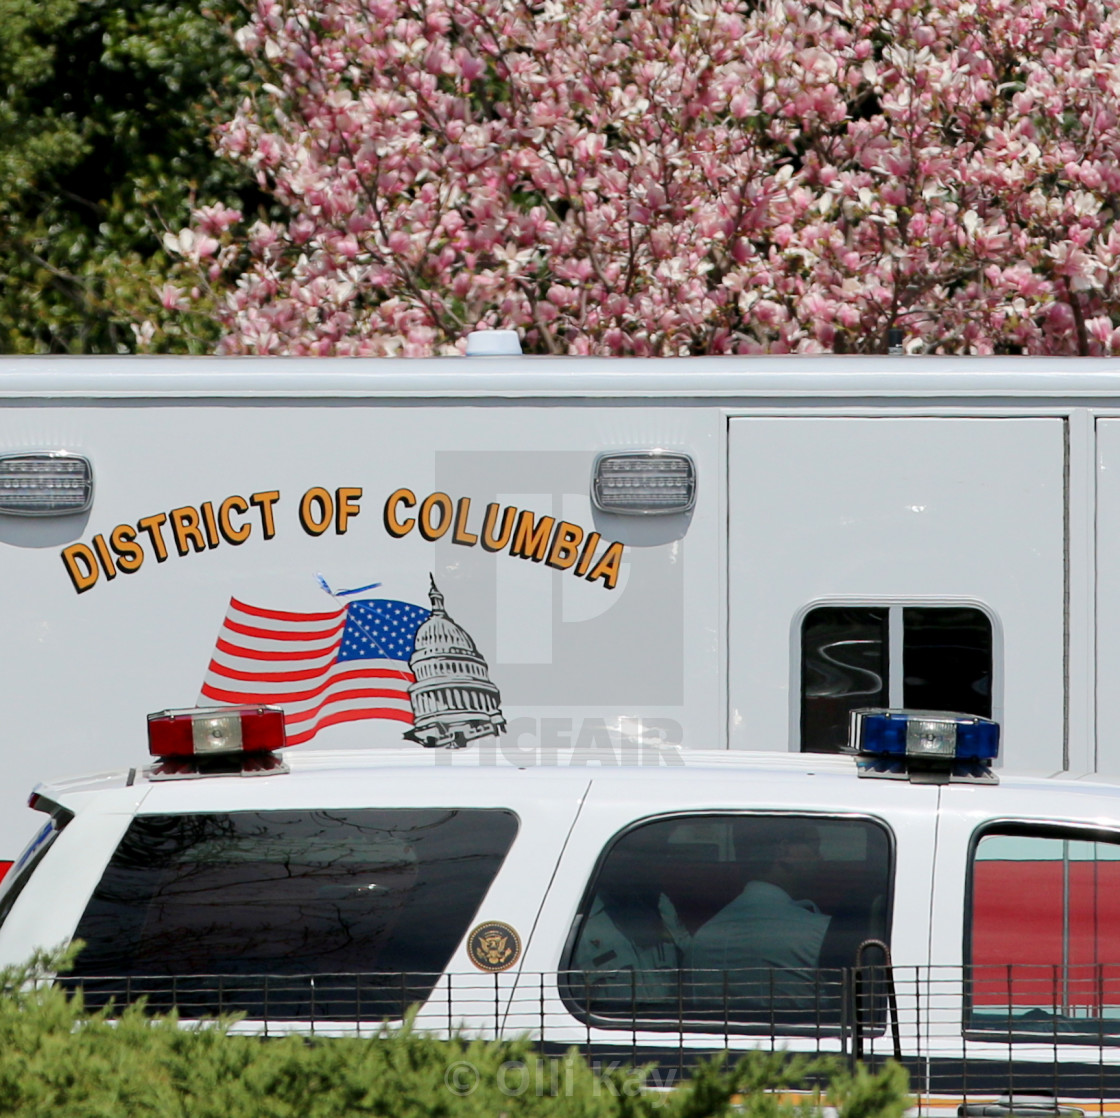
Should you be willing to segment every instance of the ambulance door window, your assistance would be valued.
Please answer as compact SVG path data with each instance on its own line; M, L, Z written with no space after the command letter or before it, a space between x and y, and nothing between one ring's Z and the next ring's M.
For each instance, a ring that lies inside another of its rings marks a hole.
M835 752L847 745L849 711L858 707L888 706L888 612L887 608L819 607L807 614L802 625L801 682L801 739L803 751Z
M857 947L869 938L889 942L893 844L885 827L869 819L756 814L681 816L646 822L622 834L607 850L587 891L560 983L571 1012L606 1028L643 1027L713 1032L822 1031L840 1028L843 969L854 965Z
M849 711L862 707L907 707L913 709L954 711L992 717L993 640L991 619L980 609L966 606L830 605L812 608L804 617L801 628L801 749L805 752L838 752L848 745Z
M1094 1043L1103 1035L1120 1035L1120 843L1091 832L1044 830L1025 826L1003 825L986 831L974 846L971 862L966 948L967 979L966 1026L973 1032L1031 1039L1060 1037L1064 1041Z

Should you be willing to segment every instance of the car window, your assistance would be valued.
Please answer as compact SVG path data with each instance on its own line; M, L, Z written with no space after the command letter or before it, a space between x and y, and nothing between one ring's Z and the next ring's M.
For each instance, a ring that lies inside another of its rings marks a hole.
M425 1000L465 933L518 831L514 813L495 809L356 809L141 816L133 820L81 918L75 936L85 942L71 980L81 983L91 1004L146 994L154 1010L177 1004L185 1014L237 1011L273 1018L398 1017L409 1004Z
M682 1018L701 1029L819 1028L839 1025L841 969L855 964L858 946L869 938L889 943L892 864L890 835L882 825L867 819L755 814L671 817L642 824L621 835L606 852L588 890L566 963L566 998L572 1011L605 1024L638 1022L675 1028Z
M966 1012L967 1027L972 1031L1044 1035L1094 1042L1103 1035L1120 1034L1120 842L1092 832L1060 831L1007 824L984 832L973 848L966 936L969 985Z

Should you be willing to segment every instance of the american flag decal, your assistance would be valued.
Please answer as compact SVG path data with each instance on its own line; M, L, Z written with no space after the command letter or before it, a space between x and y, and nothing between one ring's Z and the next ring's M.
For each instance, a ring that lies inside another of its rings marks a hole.
M359 600L329 612L301 613L265 609L231 599L200 694L200 703L265 703L284 709L289 745L307 742L325 725L378 717L410 724L414 721L407 687L415 680L408 668L418 628L429 615L428 609L409 603L385 599Z

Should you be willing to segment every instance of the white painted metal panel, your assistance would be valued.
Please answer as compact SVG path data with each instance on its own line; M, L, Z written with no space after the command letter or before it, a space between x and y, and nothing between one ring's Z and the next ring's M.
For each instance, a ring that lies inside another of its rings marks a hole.
M7 654L0 684L3 724L0 857L14 858L37 822L22 806L33 783L83 772L144 763L147 712L196 704L231 597L269 611L312 612L338 608L316 581L320 572L334 588L380 584L375 595L428 607L429 577L434 574L449 614L474 640L499 691L508 729L495 748L530 766L561 761L579 747L609 764L665 747L722 746L724 701L719 666L723 603L720 586L724 423L716 408L498 404L495 398L445 406L366 400L345 403L309 398L298 400L45 402L0 408L0 451L64 449L89 456L94 470L94 504L88 514L50 519L0 517L0 603ZM589 490L594 459L606 449L679 448L695 457L701 482L693 514L646 518L600 514L591 508ZM488 503L578 524L587 542L598 532L598 555L616 540L624 546L615 586L536 556L529 559L478 542ZM129 526L144 549L143 562L76 592L61 557L75 543L104 549L118 525ZM329 725L307 747L400 746L405 725L389 719ZM347 487L359 512L314 534L301 525L301 497L317 486L333 498ZM415 521L421 501L441 492L464 520L435 540L425 539ZM202 546L177 547L170 526L137 527L189 506L199 514ZM204 533L207 502L216 518L231 495L243 501L226 512L242 542ZM416 503L396 510L412 526L401 536L388 531L383 510L398 489L410 489ZM271 527L251 495L271 493ZM162 532L165 554L158 560L151 532Z
M1097 473L1096 482L1096 592L1097 612L1096 708L1097 712L1096 771L1115 779L1120 773L1120 672L1120 418L1100 418L1096 424Z
M885 417L742 417L729 421L729 713L731 747L745 749L798 748L800 620L808 607L824 602L972 603L989 612L995 626L995 716L1003 722L1003 763L1017 769L1055 771L1064 767L1065 641L1064 421L1046 418Z

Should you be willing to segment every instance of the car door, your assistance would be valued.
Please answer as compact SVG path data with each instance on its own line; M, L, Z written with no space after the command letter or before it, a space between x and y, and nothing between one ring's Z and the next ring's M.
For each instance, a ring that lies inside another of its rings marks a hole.
M1120 1089L1120 828L1115 799L1068 781L1020 786L948 786L943 789L932 922L932 962L925 1009L928 1091L974 1096L980 1093L1045 1095L1067 1100L1116 1094Z
M655 781L641 773L605 773L594 781L550 887L510 1005L507 1030L536 1033L561 1046L577 1044L621 1058L682 1066L690 1054L723 1047L779 1046L792 1050L844 1052L852 1045L851 983L860 945L872 940L887 946L911 979L897 1000L900 1015L913 1019L913 975L928 962L929 909L936 789L902 781L858 780L851 760L821 759L820 771L801 762L754 770L729 757L726 765L706 767L685 755L684 767ZM881 995L864 1024L869 1051L890 1043L885 1000ZM783 859L803 863L801 879L781 878L773 864ZM882 947L864 948L864 962L883 963Z
M153 1009L177 1008L183 1017L237 1012L245 1031L375 1032L415 1008L417 1026L450 1032L460 1026L489 1035L498 1030L550 877L589 782L583 773L488 768L418 760L406 765L337 765L250 780L218 777L152 783L142 811L134 815L97 814L116 829L98 844L99 862L85 865L85 885L71 905L68 932L85 943L71 974L93 1006L145 996ZM31 898L39 876L49 886L52 863L48 858L27 891ZM67 829L50 855L66 858Z

